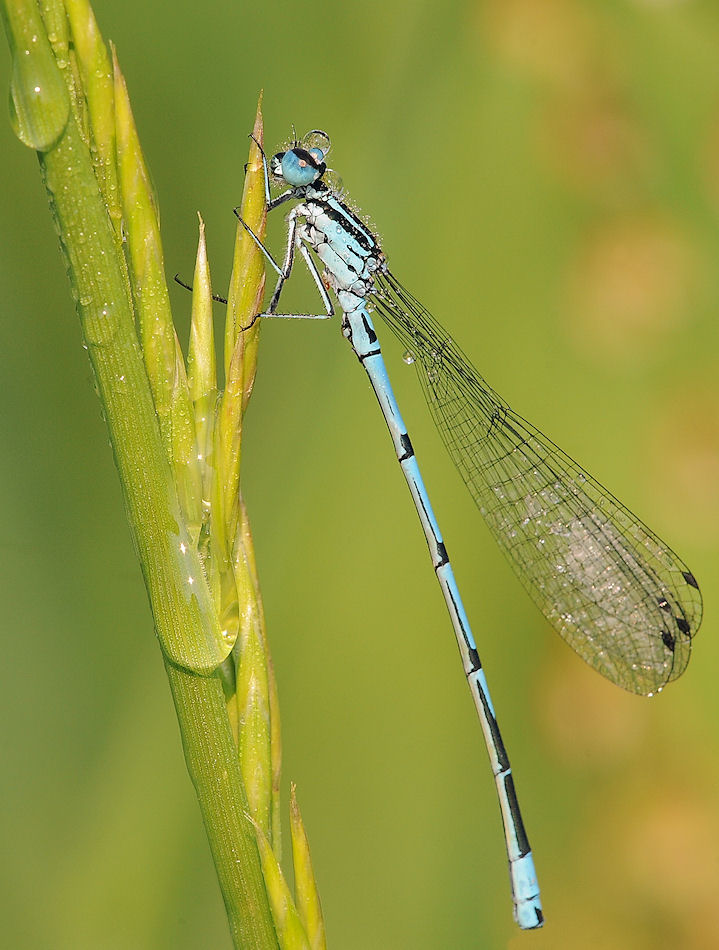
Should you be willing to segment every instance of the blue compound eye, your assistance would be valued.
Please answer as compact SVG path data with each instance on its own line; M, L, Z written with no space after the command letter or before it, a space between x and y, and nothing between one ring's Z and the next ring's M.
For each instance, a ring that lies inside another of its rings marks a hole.
M280 163L282 176L287 183L294 187L303 187L311 184L319 178L326 169L323 159L323 153L317 148L307 151L302 148L294 148L284 153Z

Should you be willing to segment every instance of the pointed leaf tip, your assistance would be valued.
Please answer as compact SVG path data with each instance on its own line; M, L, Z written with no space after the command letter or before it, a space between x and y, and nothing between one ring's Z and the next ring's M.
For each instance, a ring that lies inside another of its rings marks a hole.
M313 950L308 938L279 864L265 835L259 828L255 825L263 873L278 938L281 950Z
M308 937L312 950L326 950L325 930L320 901L312 866L308 841L296 796L296 786L292 782L290 793L290 822L295 883L295 899L298 912Z

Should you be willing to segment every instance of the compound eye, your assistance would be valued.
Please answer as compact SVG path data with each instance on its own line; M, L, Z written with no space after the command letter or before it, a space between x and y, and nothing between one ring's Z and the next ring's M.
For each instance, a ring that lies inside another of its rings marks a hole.
M324 162L318 160L314 154L302 148L295 148L284 153L280 163L282 178L293 187L301 187L309 185L319 178L325 170Z

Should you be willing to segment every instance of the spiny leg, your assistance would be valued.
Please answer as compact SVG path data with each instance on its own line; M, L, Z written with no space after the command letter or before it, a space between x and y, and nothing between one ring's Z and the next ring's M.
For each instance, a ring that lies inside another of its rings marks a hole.
M306 246L297 235L297 215L294 210L290 213L288 227L285 258L281 268L264 244L240 216L238 209L234 209L234 213L247 232L278 274L276 287L267 310L256 315L255 320L259 317L293 318L298 319L327 319L334 316L335 311L315 262ZM294 265L294 253L297 246L317 287L325 309L324 314L277 313L276 309L278 305L284 285L291 273Z
M296 214L294 210L290 213L288 220L288 228L285 257L282 267L279 266L270 252L241 216L239 210L235 207L234 212L238 220L277 273L278 279L268 310L269 315L274 313L285 281L290 275L294 261L294 249L296 241Z
M264 181L266 209L268 212L290 199L294 193L294 189L290 188L273 199L270 190L268 162L263 147L253 134L248 135L255 143L260 152L262 157ZM249 164L249 162L245 166L245 173Z
M335 311L325 284L314 260L309 250L305 244L300 244L300 251L303 256L307 267L314 280L325 308L325 314L317 315L318 318L329 318L334 316Z
M182 280L179 276L179 274L175 274L173 280L185 289L191 292L193 291L193 286L188 284ZM217 302L221 303L225 305L228 303L228 300L220 295L212 294L212 299Z
M240 215L239 208L235 207L233 211L238 220L268 261L277 274L282 276L282 268L275 260L271 253L260 239L249 226Z

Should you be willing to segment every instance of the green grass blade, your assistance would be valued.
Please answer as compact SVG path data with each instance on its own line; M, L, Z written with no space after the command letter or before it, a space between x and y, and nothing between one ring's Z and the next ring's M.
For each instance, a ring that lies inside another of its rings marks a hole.
M323 916L310 855L309 844L296 797L296 788L292 783L290 795L290 821L295 887L295 898L297 909L309 939L311 950L326 950L326 940Z
M15 123L20 139L40 151L40 163L106 421L123 490L132 534L138 551L176 705L188 768L196 789L222 889L235 947L254 950L277 947L253 824L250 819L236 749L225 709L225 697L219 675L196 675L214 671L230 649L221 634L199 557L188 533L170 460L176 461L175 443L161 433L154 395L135 329L135 314L125 264L88 144L87 129L79 127L86 110L69 109L71 85L75 95L81 72L58 66L34 0L7 0L1 8L14 58L13 93ZM147 259L132 246L135 286L158 288L158 320L165 319L160 288L161 252L148 190L141 181L135 193L142 213L124 229L131 242L150 238ZM189 390L173 333L168 346L164 327L160 344L149 365L170 371L160 382L161 404L175 412ZM124 172L134 185L144 169L138 147L133 169L129 154L134 151L126 106L122 102L116 128L127 137L123 154ZM48 0L49 18L59 16L59 3ZM194 424L191 409L180 406Z

